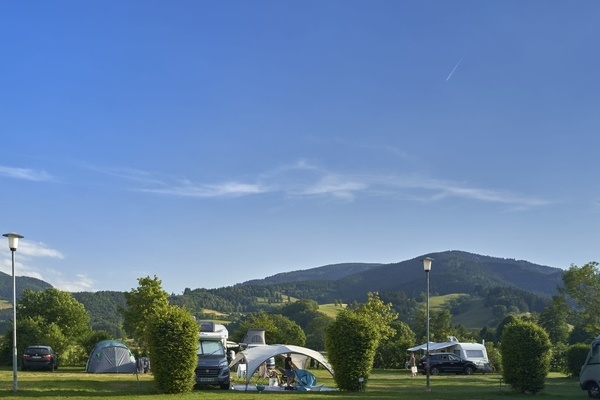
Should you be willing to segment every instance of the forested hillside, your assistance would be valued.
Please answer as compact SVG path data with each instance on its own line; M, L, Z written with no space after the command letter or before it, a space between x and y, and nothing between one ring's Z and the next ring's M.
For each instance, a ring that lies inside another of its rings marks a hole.
M382 300L392 303L402 320L411 320L424 300L425 278L421 257L393 264L359 263L337 264L307 270L276 274L261 280L255 280L217 289L185 288L182 295L171 295L169 299L171 303L184 306L199 318L204 318L206 314L215 311L228 314L243 314L263 309L269 310L298 299L310 299L320 304L365 302L368 292L379 292ZM478 319L496 320L509 312L540 311L557 291L557 287L561 281L562 270L513 259L504 259L457 251L427 254L434 259L430 277L430 291L432 296L459 293L464 295L447 305L455 317L477 311ZM118 310L126 304L123 292L102 291L73 293L74 297L83 304L90 314L93 327L113 333L117 337L121 335L122 317ZM12 295L11 277L0 273L0 299ZM21 286L41 290L51 286L47 283L31 278L19 278L20 282L29 283Z
M83 304L90 315L90 322L95 330L103 330L113 334L116 339L123 336L122 328L123 318L119 310L126 305L124 292L110 291L102 291L98 292L82 292L72 293L76 300Z
M21 276L16 276L16 294L18 299L23 292L28 289L35 291L44 290L53 286L48 283L36 278ZM13 283L12 276L2 272L0 272L0 300L6 300L12 302L13 293L12 292Z
M4 300L10 304L5 303L7 307L0 307L0 332L3 332L8 324L12 321L13 281L12 276L2 272L0 272L0 300ZM51 285L39 279L28 277L21 277L17 276L15 279L16 283L16 293L17 299L20 298L23 292L28 289L36 292L42 290L53 287Z

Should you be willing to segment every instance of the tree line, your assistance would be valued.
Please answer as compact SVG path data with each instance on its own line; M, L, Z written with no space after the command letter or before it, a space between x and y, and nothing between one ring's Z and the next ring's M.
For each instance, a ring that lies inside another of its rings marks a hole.
M40 291L25 290L17 305L17 325L19 353L28 345L44 343L53 346L61 355L64 363L81 364L98 341L111 338L127 338L134 341L137 350L149 354L154 365L164 365L155 371L158 390L171 393L185 391L192 385L198 327L192 311L202 303L177 302L163 290L159 278L144 277L138 280L139 287L121 296L109 291L102 294L108 304L116 299L120 305L113 311L121 316L123 323L119 330L93 329L89 311L72 294L51 288ZM333 318L320 313L316 300L302 299L272 305L268 312L261 310L248 313L233 313L228 326L233 340L240 340L249 327L265 327L267 342L295 344L327 352L336 373L336 383L342 390L363 390L356 385L358 375L368 380L371 368L402 368L406 359L406 349L425 340L425 309L417 306L410 323L404 322L397 310L402 308L384 299L393 297L396 301L420 303L396 293L371 292L364 303L354 302ZM581 267L573 266L562 274L563 285L547 306L538 312L533 310L540 307L535 297L519 300L521 305L503 318L498 325L474 332L453 324L451 310L443 309L430 314L430 338L435 341L445 341L447 336L456 336L465 341L485 341L494 364L501 370L510 366L510 371L504 371L510 380L515 368L505 356L512 351L522 351L519 362L528 364L524 358L532 357L542 368L538 374L528 374L538 380L533 383L510 383L515 389L526 392L536 392L544 388L539 379L552 368L575 376L581 364L582 350L573 351L586 345L600 333L600 274L597 263L591 262ZM0 358L6 365L11 362L12 332L8 329L0 344ZM519 298L513 288L494 291L501 305L509 304L511 298ZM538 341L534 347L511 346L510 337ZM264 287L247 287L230 293L248 292L266 294ZM217 298L199 290L198 295L207 299L207 303ZM177 387L171 387L172 373L184 374L176 378ZM541 354L533 354L530 349L538 349ZM529 312L523 313L521 308L527 308ZM346 364L348 358L355 362ZM170 337L182 339L165 340ZM347 355L355 350L353 357Z

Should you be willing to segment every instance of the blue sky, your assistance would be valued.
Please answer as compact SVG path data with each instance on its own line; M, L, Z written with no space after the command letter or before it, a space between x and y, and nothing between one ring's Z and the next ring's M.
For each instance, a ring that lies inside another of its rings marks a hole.
M599 260L600 171L598 167L600 83L600 3L593 1L112 1L56 1L0 2L0 203L0 230L25 235L17 252L17 275L35 276L67 291L131 290L139 277L158 275L168 293L180 293L185 289L221 287L282 272L344 262L397 262L437 251L460 250L563 268ZM0 269L10 274L10 251L0 245Z

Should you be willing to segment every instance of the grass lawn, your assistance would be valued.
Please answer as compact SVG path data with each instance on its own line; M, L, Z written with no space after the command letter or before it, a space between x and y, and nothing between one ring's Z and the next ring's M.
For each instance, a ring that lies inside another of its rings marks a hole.
M500 384L499 375L493 374L465 376L459 375L436 376L430 379L431 392L425 392L425 377L421 375L413 379L407 371L389 370L376 370L372 373L366 391L357 393L333 392L302 392L294 391L257 393L229 390L209 389L197 390L187 395L161 395L154 392L153 379L151 374L140 375L138 380L135 375L105 374L87 374L80 368L63 367L57 372L35 371L18 372L18 392L15 396L12 390L12 369L4 367L0 370L0 399L40 398L51 400L103 398L135 400L192 399L259 399L283 397L287 400L311 399L367 399L371 400L390 399L471 400L512 400L531 399L582 400L587 399L587 393L581 390L576 379L564 377L564 375L552 374L548 377L545 390L536 396L517 394L505 385ZM316 375L319 384L324 384L328 387L334 387L333 378L324 370L310 370Z

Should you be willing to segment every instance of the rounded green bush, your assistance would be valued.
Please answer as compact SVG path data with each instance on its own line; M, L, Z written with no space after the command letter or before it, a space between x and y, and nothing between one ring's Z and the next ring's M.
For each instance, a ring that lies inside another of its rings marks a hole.
M155 383L159 392L172 394L179 393L191 392L195 384L195 369L197 365L198 331L198 324L188 312L177 306L168 306L152 317L147 331L150 356Z
M550 362L552 354L550 341L547 332L537 324L518 320L509 324L505 327L501 344L502 364L502 372L505 382L518 392L535 394L543 390L550 367Z

